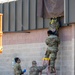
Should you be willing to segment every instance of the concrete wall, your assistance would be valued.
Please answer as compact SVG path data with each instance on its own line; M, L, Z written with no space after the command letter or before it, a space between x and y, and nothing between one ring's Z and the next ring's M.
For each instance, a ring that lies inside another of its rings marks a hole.
M13 75L12 60L13 58L17 56L20 57L22 62L21 63L23 69L25 68L27 69L27 73L24 74L26 75L26 74L28 75L29 68L31 65L32 60L36 60L38 64L38 65L42 65L42 61L43 63L42 59L44 56L46 49L45 40L47 36L47 29L43 29L39 30L33 30L29 32L31 33L4 33L3 38L3 52L4 53L0 54L0 75ZM60 28L59 32L59 36L61 40L61 43L59 49L61 50L59 50L56 62L56 65L57 75L74 75L73 71L74 73L74 32L75 26L73 25L71 26L69 26Z
M74 34L75 29L74 31L75 26L74 25L70 26L61 28L59 32L60 32L59 35L60 33L61 44L61 48L60 46L61 53L60 51L61 55L60 53L61 59L61 63L60 70L61 68L60 72L61 71L60 75L74 75L74 41L73 40L75 39L74 36L73 38Z

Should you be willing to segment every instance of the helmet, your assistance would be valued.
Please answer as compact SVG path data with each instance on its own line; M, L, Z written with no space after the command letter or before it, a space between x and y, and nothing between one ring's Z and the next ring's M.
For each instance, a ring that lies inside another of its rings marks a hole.
M32 64L37 64L37 62L36 61L32 61Z

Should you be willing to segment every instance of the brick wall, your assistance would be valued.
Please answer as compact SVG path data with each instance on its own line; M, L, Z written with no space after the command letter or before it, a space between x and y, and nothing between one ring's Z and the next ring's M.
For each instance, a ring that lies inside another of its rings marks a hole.
M0 75L13 75L12 60L13 58L17 56L20 57L22 62L21 63L23 69L25 68L27 69L27 73L25 75L27 74L28 75L29 68L31 65L32 60L36 60L38 64L38 65L42 65L42 59L44 56L46 49L46 47L45 42L44 42L47 36L47 29L42 29L40 30L33 30L29 32L31 33L4 33L3 38L3 52L4 53L0 54ZM61 50L59 50L56 62L57 75L74 75L73 73L74 69L73 66L74 66L73 64L74 58L73 54L74 56L74 41L73 43L74 37L73 39L74 33L73 34L74 30L74 25L66 27L64 27L60 28L59 32L59 36L61 40L61 43L59 49Z

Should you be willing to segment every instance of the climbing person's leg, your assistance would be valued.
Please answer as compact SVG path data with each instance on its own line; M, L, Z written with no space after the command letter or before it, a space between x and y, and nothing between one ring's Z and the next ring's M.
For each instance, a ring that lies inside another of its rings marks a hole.
M52 60L50 62L50 71L51 73L55 73L55 62L56 61Z
M50 56L50 71L51 73L55 73L55 63L56 57L56 53L51 53Z
M51 51L47 49L46 53L45 54L45 58L49 58L49 57L51 53Z

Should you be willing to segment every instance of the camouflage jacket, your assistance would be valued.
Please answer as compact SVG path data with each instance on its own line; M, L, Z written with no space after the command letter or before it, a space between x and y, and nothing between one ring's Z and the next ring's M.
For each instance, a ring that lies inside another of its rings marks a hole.
M38 74L48 66L46 65L42 66L34 66L30 67L29 71L29 75L40 75Z
M22 75L22 70L20 64L16 63L14 66L14 75Z
M54 50L58 49L58 44L59 46L60 41L58 37L59 36L54 35L50 35L50 37L49 35L45 41L48 46L49 49Z

